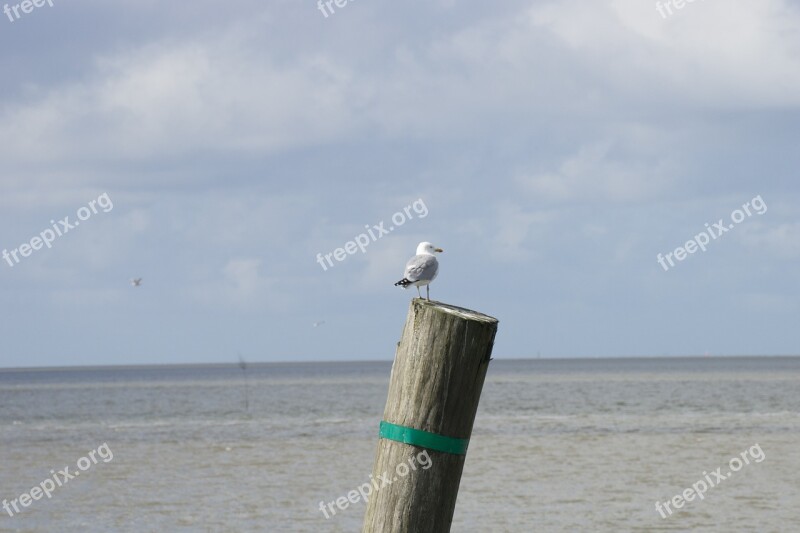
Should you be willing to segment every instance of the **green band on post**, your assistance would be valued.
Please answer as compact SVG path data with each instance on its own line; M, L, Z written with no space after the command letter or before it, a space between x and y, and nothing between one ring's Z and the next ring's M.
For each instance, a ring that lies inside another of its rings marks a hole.
M458 455L465 455L467 450L469 439L462 439L449 437L400 425L393 424L385 421L381 421L380 426L379 437L382 438L433 450Z

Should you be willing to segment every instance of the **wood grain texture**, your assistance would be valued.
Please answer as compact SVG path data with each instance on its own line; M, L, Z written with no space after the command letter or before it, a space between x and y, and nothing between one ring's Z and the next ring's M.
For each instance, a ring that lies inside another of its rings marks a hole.
M488 366L498 323L496 319L470 310L417 298L412 301L392 369L384 421L456 438L470 438L483 384ZM450 531L465 456L432 451L394 441L379 439L372 477L377 480L384 474L391 482L373 493L368 501L363 533L414 532L438 533ZM410 468L407 475L398 475L398 464L415 465ZM427 453L431 466L426 469L421 468L426 462L422 453Z

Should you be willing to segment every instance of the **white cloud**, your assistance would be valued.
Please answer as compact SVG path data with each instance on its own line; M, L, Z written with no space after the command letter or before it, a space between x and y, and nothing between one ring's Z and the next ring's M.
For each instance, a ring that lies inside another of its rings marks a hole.
M755 248L763 250L777 257L784 258L795 258L800 257L800 222L792 222L769 226L764 223L760 224L750 224L744 227L743 235L743 239L746 244Z
M528 211L513 203L505 202L497 207L495 217L497 230L495 234L488 239L488 247L497 259L508 261L519 261L531 259L536 252L536 244L544 241L549 236L557 235L558 230L558 217L554 212Z
M279 65L268 55L255 55L219 42L154 45L100 59L86 81L53 88L37 101L4 108L0 125L0 152L7 158L32 162L70 160L102 154L102 158L143 158L187 154L199 151L224 151L265 152L328 140L349 130L357 113L352 110L362 95L347 69L321 55L302 58L295 64Z
M786 0L765 0L760 2L738 3L707 1L693 3L664 20L655 9L655 3L636 0L614 0L610 2L588 4L578 0L560 0L531 7L531 18L535 27L547 29L570 48L581 53L585 62L597 69L595 74L633 98L638 90L646 88L673 100L726 108L796 107L800 101L800 37L795 30L800 24L800 12L796 5Z
M203 304L212 308L225 307L250 309L255 308L269 308L280 303L283 297L276 291L277 283L272 279L261 274L262 260L255 258L230 258L221 269L210 279L206 279L194 285L190 290L196 300Z
M323 49L293 55L290 62L267 47L247 28L245 37L238 37L239 26L219 32L213 39L157 42L135 49L109 53L94 62L83 80L32 91L29 100L7 103L0 112L0 155L7 164L77 161L87 158L133 160L229 151L260 154L330 142L375 132L425 138L449 138L503 131L511 125L549 116L552 112L601 114L619 120L646 104L657 113L669 114L675 106L698 105L727 108L798 106L800 99L800 37L792 30L800 24L798 9L784 0L751 3L695 2L665 22L650 3L628 0L588 3L576 0L556 2L539 2L516 13L479 18L452 31L412 45L399 44L383 52L388 60L363 69L363 54L337 55ZM32 177L46 182L57 179L38 172Z
M629 202L648 200L669 187L666 163L656 160L635 161L630 158L622 158L616 159L612 157L613 144L607 140L580 147L577 153L567 158L554 171L518 176L517 182L536 199L552 203L575 201L596 201Z

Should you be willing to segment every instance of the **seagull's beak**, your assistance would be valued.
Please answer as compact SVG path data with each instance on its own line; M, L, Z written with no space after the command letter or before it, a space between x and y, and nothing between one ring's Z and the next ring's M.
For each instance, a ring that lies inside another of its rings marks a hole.
M439 248L435 248L434 250L435 252L439 252L439 253L443 252L443 249Z

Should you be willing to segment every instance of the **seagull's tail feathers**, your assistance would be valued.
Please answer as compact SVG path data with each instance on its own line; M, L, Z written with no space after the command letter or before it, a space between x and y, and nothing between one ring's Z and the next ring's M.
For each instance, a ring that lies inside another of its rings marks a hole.
M406 289L414 283L406 278L403 278L403 279L395 283L394 286L400 286Z

